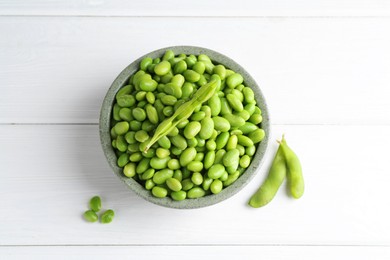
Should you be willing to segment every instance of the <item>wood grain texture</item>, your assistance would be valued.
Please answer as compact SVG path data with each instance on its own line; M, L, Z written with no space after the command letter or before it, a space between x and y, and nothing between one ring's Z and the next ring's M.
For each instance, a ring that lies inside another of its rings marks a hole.
M106 246L102 247L90 246L77 247L73 246L60 247L58 246L50 247L0 247L0 255L6 255L8 260L33 259L97 259L184 259L189 260L208 259L222 257L227 260L236 259L256 260L263 259L278 260L276 259L290 260L294 259L307 260L318 259L318 260L341 259L365 259L388 260L390 256L390 248L386 247L324 246L220 246L135 246Z
M54 1L46 0L21 1L9 0L2 0L0 3L0 15L61 15L70 16L74 15L93 16L328 16L377 16L390 15L390 5L388 1L384 0L319 0L315 1L305 0L244 0L239 2L232 0L218 0L210 1L206 0L190 1L169 0L161 1L156 0L138 1L114 0L90 0L86 1L68 0L58 0Z
M0 227L0 245L165 245L221 245L225 244L244 245L250 244L263 245L375 245L390 246L390 213L386 205L390 196L387 157L379 148L390 146L389 126L274 126L272 140L280 138L282 133L286 133L286 139L301 159L306 183L306 192L300 200L295 200L287 196L286 187L282 186L272 203L263 208L253 209L245 205L264 178L276 148L276 142L272 142L264 164L251 183L235 196L214 206L195 210L178 210L165 208L146 202L127 189L110 171L99 145L97 126L64 126L42 125L38 126L0 126L0 195L2 202L0 213L2 220ZM109 225L85 223L80 215L86 210L89 198L97 194L102 197L104 209L111 208L116 211L116 219Z
M145 53L163 47L175 45L195 45L210 48L230 56L247 69L260 85L268 101L272 122L279 124L373 124L390 125L390 49L390 33L390 19L384 18L222 18L152 18L20 17L0 17L0 34L5 35L0 40L0 64L0 84L2 88L0 99L0 123L97 123L101 103L106 91L119 72L131 62Z

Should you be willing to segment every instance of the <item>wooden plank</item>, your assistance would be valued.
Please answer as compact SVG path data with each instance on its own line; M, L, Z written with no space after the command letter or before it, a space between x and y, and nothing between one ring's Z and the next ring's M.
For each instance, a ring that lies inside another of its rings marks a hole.
M30 17L1 17L0 22L0 33L5 36L0 39L0 84L3 90L0 99L0 123L97 123L101 103L106 91L118 73L132 61L151 50L174 45L194 45L207 47L228 55L246 68L259 83L268 101L272 122L282 124L390 124L390 48L390 19L383 18L369 19L323 18L319 19L297 18L220 18L120 18ZM191 31L183 37L183 31Z
M111 172L100 148L97 126L68 126L42 125L38 126L0 126L0 171L1 175L0 190L2 223L0 227L0 245L151 245L155 244L206 245L245 245L249 244L266 245L375 245L390 246L390 212L387 206L390 194L386 147L390 145L389 126L292 126L274 125L271 140L279 139L283 133L302 161L306 185L305 195L299 200L289 198L283 185L273 202L262 209L252 209L245 204L264 178L276 148L276 142L272 142L263 166L251 183L235 196L214 206L193 210L178 210L165 208L146 202L127 189ZM87 208L88 199L97 193L102 197L104 209L111 208L116 211L116 219L109 225L83 222L81 215Z
M321 0L314 1L306 0L276 0L272 1L266 0L257 1L255 0L245 0L239 2L232 0L221 0L209 1L205 0L191 1L166 0L162 1L155 0L139 1L112 0L110 1L82 1L72 0L68 1L62 0L53 1L45 0L36 0L24 2L8 0L4 0L0 2L0 15L65 15L69 16L73 15L96 16L381 16L390 14L390 6L388 1L384 0Z
M227 260L232 259L239 259L256 260L260 258L264 258L272 260L281 259L287 260L292 259L310 260L313 259L323 260L334 259L366 259L387 260L390 256L390 250L388 247L328 246L232 246L174 246L170 247L162 246L106 246L102 247L90 246L81 246L83 247L72 246L28 247L0 247L0 254L10 260L15 259L62 259L84 259L88 258L99 259L157 259L163 259L182 258L188 260L196 260L200 258L209 259L212 257L222 257Z

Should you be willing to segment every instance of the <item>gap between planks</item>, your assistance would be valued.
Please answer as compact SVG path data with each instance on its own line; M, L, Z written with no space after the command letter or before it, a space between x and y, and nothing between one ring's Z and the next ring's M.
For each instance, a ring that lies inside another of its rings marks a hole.
M8 245L0 245L0 248L13 247L203 247L207 246L208 247L349 247L363 247L370 248L368 247L381 248L390 248L390 245L366 244L368 245L362 244L35 244L12 244Z
M194 16L190 15L182 16L172 16L168 15L164 16L146 15L127 15L129 16L123 15L77 15L69 14L71 15L57 14L58 15L50 14L28 14L24 15L18 14L0 14L0 17L18 17L22 18L35 17L58 17L81 18L131 18L135 18L139 19L148 18L156 18L179 19L191 19L196 18L203 19L362 19L360 18L369 19L384 19L390 18L390 15L382 15L378 16L372 15L359 15L361 16L345 15L340 16L334 15L320 15L304 16L305 15L298 16L280 15L276 16L268 15L253 16L241 15L232 16L226 15L220 15Z

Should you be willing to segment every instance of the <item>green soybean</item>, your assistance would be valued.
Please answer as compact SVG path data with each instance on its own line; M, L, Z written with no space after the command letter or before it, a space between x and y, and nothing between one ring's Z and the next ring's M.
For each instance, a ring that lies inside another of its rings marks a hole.
M131 178L135 176L136 172L136 164L132 162L127 164L126 164L123 169L123 172L125 176Z
M131 85L127 85L123 87L117 92L116 97L116 99L120 97L121 96L128 94L130 94L133 90L133 86Z
M141 174L143 173L149 168L150 160L149 158L145 158L141 160L138 164L136 168L136 172L137 174Z
M157 81L154 80L150 78L144 78L139 81L139 88L144 91L152 92L155 91L158 85ZM145 97L146 93L142 95ZM143 100L141 99L136 99L139 100ZM137 92L140 93L142 92Z
M237 135L231 135L228 140L226 145L226 149L227 151L232 150L237 148L237 146L238 140ZM245 150L244 151L245 153Z
M215 158L216 154L215 151L210 151L206 153L204 160L204 167L206 170L210 168L214 163Z
M221 132L223 133L219 134L216 140L216 149L219 150L225 147L228 141L230 136L228 132Z
M207 191L211 188L210 187L211 184L214 180L208 177L205 177L203 181L202 186L203 190Z
M244 95L245 99L245 100L247 103L251 103L255 101L254 93L252 89L248 87L245 87L242 91Z
M242 117L232 114L227 114L223 116L225 117L224 118L228 120L230 124L230 126L234 128L243 126L245 123L245 119L242 118Z
M201 185L203 181L203 176L202 174L198 172L194 172L191 178L191 181L196 185Z
M235 114L237 116L241 117L245 121L249 120L250 116L250 113L249 112L245 110L245 107L243 111L242 109L242 111Z
M245 150L245 154L249 155L247 156L252 156L254 155L256 151L256 147L254 146L248 146L250 147L246 147Z
M186 82L183 84L182 91L182 98L186 98L190 97L193 92L194 88L193 83Z
M130 95L124 95L117 98L117 104L121 107L131 107L135 104L136 100L135 100L134 96Z
M198 172L202 171L203 167L203 163L199 161L194 161L190 162L187 166L187 169L193 172Z
M222 188L223 188L223 184L221 180L217 179L216 179L211 183L210 188L211 192L214 194L219 194L217 193L221 192Z
M191 199L194 199L202 197L206 195L206 192L200 187L195 187L191 189L187 192L187 197Z
M164 92L169 95L171 95L177 98L180 98L182 95L182 90L180 85L171 83L167 83L164 88Z
M166 183L169 189L173 191L180 191L182 188L181 182L178 180L174 178L168 178L166 181Z
M101 223L106 224L111 223L115 215L114 211L110 209L108 210L107 210L101 215L100 220Z
M189 70L191 69L184 71L183 76L185 77L186 81L193 83L198 81L200 78L200 74L193 70Z
M143 180L147 180L153 178L153 177L155 173L155 169L149 169L147 170L142 174L141 179Z
M194 138L200 131L201 129L201 123L200 123L196 121L188 123L184 130L184 136L188 139Z
M222 65L218 64L220 65L216 65L213 69L213 73L217 74L221 79L222 80L224 80L226 76L226 68Z
M170 195L173 200L178 201L182 201L182 200L186 199L186 197L187 193L185 191L181 190L180 191L176 191L171 193Z
M208 140L206 143L206 147L209 151L211 150L215 150L216 148L216 142L213 140Z
M220 178L224 173L225 171L225 167L221 164L215 164L209 169L207 174L209 178L216 179Z
M215 130L223 132L226 132L230 130L230 124L228 120L222 117L217 116L212 118L214 122L214 126Z
M215 155L214 163L217 164L221 163L223 158L226 153L226 150L222 149L221 149L217 151Z
M199 134L199 136L203 139L207 140L207 139L211 138L212 134L213 134L214 126L214 120L209 117L205 117L201 122L201 128Z
M124 167L129 161L129 155L125 153L120 156L119 157L117 160L117 165L120 167Z
M124 136L121 135L117 136L117 137L115 141L116 141L116 147L119 151L124 152L126 151L128 146Z
M157 141L159 145L160 146L165 149L169 149L171 148L171 144L170 139L166 136L161 137L158 141Z
M245 122L245 124L243 126L239 127L239 131L240 129L244 135L248 134L258 129L258 127L254 124L249 122Z
M196 156L196 149L193 147L189 147L182 152L180 156L180 165L183 166L187 166L190 162L194 160Z
M122 108L119 110L119 114L120 120L124 120L129 122L133 120L133 118L132 114L131 109L127 108Z
M238 99L238 97L232 94L228 94L226 97L228 102L229 102L230 105L235 111L240 112L243 110L243 106L242 102Z
M138 121L141 122L145 120L146 118L146 113L144 109L138 107L132 110L133 117Z
M171 65L167 60L163 60L154 67L154 71L156 74L157 75L162 76L166 74L170 71L171 67Z
M178 134L179 135L174 136L170 138L171 143L179 149L181 150L185 150L187 147L187 143L185 138Z
M180 60L182 61L177 62L174 67L174 74L180 74L184 72L187 68L187 64L184 60Z
M149 139L149 136L147 132L143 130L140 130L136 132L135 135L135 139L139 142L144 142Z
M149 104L145 106L147 116L149 120L152 124L157 124L159 121L158 115L157 111L155 107Z
M229 114L233 113L232 112L232 109L229 104L228 100L226 98L222 98L220 99L221 101L221 109L220 114L224 116L224 115Z
M164 188L159 186L155 186L152 188L152 192L153 196L157 197L158 198L162 198L166 197L168 193L167 189Z
M168 169L164 169L159 171L158 171L154 174L153 178L153 182L157 184L161 184L165 183L167 179L172 178L173 174L173 170Z
M211 115L214 116L218 116L221 111L221 99L215 93L215 95L211 97L208 101L208 104L211 110Z
M167 165L169 169L174 170L180 169L180 164L178 159L173 159L169 160Z
M183 179L181 182L182 186L182 190L187 191L193 188L194 184L191 180L192 179Z
M247 168L250 164L251 158L247 155L245 155L241 157L239 163L242 168Z
M194 160L197 161L198 161L202 162L204 157L204 153L202 152L198 152L196 155L196 156Z
M204 111L200 111L193 113L193 115L191 116L191 120L196 121L200 121L205 118L206 115Z
M95 196L90 199L89 204L90 209L94 211L95 212L96 212L100 211L101 207L101 200L99 196Z
M83 216L86 221L91 222L96 222L98 219L98 217L95 211L93 210L89 210L85 212L84 212Z
M169 156L164 158L153 157L150 161L150 166L153 168L158 170L161 169L167 168L168 161L171 159Z
M258 143L264 139L265 135L265 133L263 129L258 129L249 134L249 138L251 139L254 144Z
M252 146L254 145L253 141L248 137L244 135L239 135L238 138L238 142L239 144L247 147Z
M147 57L143 59L142 60L140 64L140 69L144 71L146 71L148 66L153 63L153 59L149 57Z
M239 171L238 171L234 172L235 173L229 175L227 179L223 182L223 184L225 187L229 186L235 182L238 178L240 175Z
M129 123L124 121L120 122L119 122L115 124L114 129L115 133L118 135L123 135L128 132L129 128Z
M240 74L236 73L233 74L227 77L226 82L227 86L232 89L243 83L243 78Z
M250 122L256 125L261 123L263 119L262 115L258 114L254 114L249 118L249 122Z
M239 161L239 153L238 149L234 149L227 151L223 158L223 165L227 167L229 166L238 165Z
M173 179L174 178L181 182L183 178L183 175L181 170L175 170L173 175ZM180 169L180 164L179 167Z
M167 149L161 148L157 148L156 153L157 157L161 159L168 157L170 155L170 151Z

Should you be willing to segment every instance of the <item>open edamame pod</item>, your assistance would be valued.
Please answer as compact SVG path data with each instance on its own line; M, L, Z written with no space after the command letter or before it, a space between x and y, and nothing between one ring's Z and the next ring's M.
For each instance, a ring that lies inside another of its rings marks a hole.
M287 166L288 170L287 177L289 189L291 193L292 196L297 199L301 197L303 195L304 191L304 181L302 173L302 169L301 164L299 159L292 149L288 146L284 137L284 135L282 139L279 143L286 161Z
M219 86L221 84L220 79L215 79L199 88L197 92L194 94L193 98L180 106L171 117L165 120L159 124L153 136L145 147L144 152L147 152L151 146L164 136L165 136L174 128L180 123L188 119L192 114L197 106L205 102L212 97L215 91Z
M280 145L273 161L267 177L261 186L251 198L248 204L252 207L257 208L264 206L270 202L274 197L276 193L286 177L287 172L287 168L286 163L282 149Z

